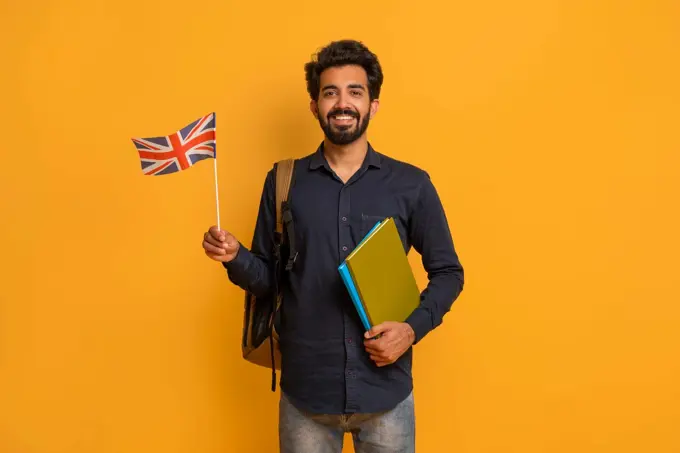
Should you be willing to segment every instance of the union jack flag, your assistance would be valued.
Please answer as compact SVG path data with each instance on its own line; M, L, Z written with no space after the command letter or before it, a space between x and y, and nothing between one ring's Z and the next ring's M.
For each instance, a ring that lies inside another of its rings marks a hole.
M137 149L141 162L141 167L144 175L160 175L172 173L187 169L201 160L209 158L216 158L215 123L215 113L210 113L186 126L179 131L167 136L146 138L131 138Z

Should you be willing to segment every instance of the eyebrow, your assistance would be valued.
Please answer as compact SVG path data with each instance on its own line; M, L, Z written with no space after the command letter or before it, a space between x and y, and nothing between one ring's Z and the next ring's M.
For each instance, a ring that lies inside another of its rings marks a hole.
M361 84L355 83L356 84L352 84L348 85L348 88L357 88L365 91L366 88ZM323 91L330 89L337 89L339 88L335 85L334 85L330 84L332 85L327 85L322 88L322 92Z

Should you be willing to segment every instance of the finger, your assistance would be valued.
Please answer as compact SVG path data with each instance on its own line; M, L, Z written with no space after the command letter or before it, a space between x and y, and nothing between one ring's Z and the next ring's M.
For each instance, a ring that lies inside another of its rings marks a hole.
M390 326L390 323L385 322L372 327L372 328L365 333L365 338L372 338L377 336L389 330Z
M222 248L224 244L224 243L214 237L210 234L205 232L204 237L204 242L205 242L212 245L216 247Z
M206 251L205 254L211 259L215 261L221 262L225 262L227 260L226 255L218 255L210 253Z
M384 356L379 354L372 354L368 357L375 362L380 362L387 361L387 357Z
M236 239L233 235L227 234L226 238L222 243L222 247L224 247L229 253L236 251L238 245L238 241Z
M224 255L228 252L222 247L213 245L207 241L203 241L203 247L206 252L206 253L210 253L216 255Z
M392 331L388 331L379 335L377 338L371 338L363 341L366 347L371 347L383 349L390 343L391 339L391 335Z
M389 349L388 347L384 347L382 346L378 347L374 346L365 346L365 350L370 354L381 356L387 356Z
M365 348L365 349L368 354L376 355L380 355L385 354L385 350L380 348L368 347Z
M379 367L381 367L389 364L391 363L393 363L388 360L384 358L380 357L371 357L375 364Z
M379 337L381 338L376 339L372 339L364 340L364 343L365 347L377 348L378 349L384 349L389 342L389 339L383 336Z

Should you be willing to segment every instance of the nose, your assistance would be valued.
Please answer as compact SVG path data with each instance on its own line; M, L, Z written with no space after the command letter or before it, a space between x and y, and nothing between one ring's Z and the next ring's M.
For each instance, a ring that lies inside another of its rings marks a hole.
M349 108L351 105L348 101L348 96L346 93L342 92L338 96L336 104L336 108L341 109Z

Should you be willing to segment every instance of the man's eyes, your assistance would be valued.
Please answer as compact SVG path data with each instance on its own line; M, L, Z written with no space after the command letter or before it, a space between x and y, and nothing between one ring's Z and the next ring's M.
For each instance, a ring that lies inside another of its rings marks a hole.
M352 90L351 89L350 94L355 97L359 97L363 95L363 92L360 90ZM329 90L324 92L324 97L336 96L337 95L337 91Z

